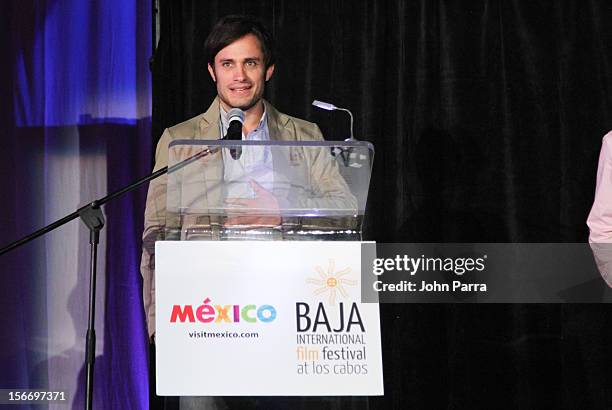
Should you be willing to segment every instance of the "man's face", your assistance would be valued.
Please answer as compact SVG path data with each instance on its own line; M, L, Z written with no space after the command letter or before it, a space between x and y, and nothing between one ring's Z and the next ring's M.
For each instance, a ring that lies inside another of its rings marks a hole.
M214 60L214 68L209 64L208 69L212 78L216 83L217 92L223 108L228 111L232 108L239 108L246 111L255 106L262 98L265 82L271 77L275 66L265 67L264 58L258 38L251 33L230 44L218 52Z

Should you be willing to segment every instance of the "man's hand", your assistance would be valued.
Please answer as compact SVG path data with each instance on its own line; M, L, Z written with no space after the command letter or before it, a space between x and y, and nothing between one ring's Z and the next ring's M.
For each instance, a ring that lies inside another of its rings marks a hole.
M226 226L276 227L281 224L281 220L279 204L275 196L252 179L250 185L255 194L255 198L229 198L224 202L237 207L231 209L234 215L228 217L225 223Z

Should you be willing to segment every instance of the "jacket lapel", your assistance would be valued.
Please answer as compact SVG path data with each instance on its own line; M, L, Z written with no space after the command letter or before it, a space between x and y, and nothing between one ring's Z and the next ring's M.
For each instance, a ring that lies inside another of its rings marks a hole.
M268 129L271 140L296 140L295 131L290 126L290 122L288 116L279 112L270 104L266 100L262 100L265 106L266 112L268 116ZM216 97L206 112L201 117L197 128L195 131L195 139L221 139L219 127L220 110L219 109L219 99Z
M268 118L268 128L271 141L272 140L295 140L296 138L295 133L289 125L289 117L286 115L281 113L265 100L263 100Z
M220 114L219 107L219 101L217 96L208 109L201 117L197 128L195 131L195 139L202 139L213 140L220 139L219 118Z

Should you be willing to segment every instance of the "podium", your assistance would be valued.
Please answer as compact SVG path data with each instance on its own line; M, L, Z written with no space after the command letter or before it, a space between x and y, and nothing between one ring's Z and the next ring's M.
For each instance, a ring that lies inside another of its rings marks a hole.
M366 203L372 164L373 146L366 142L346 142L342 143L302 141L218 141L180 140L171 142L169 150L169 169L196 155L204 153L201 158L168 174L166 239L175 240L207 239L212 240L360 240L362 222ZM253 182L275 197L271 203L256 200ZM261 217L260 223L250 223L244 216ZM239 203L231 203L228 199L245 200ZM281 217L278 225L273 217ZM233 160L232 154L241 156Z
M360 303L362 228L372 165L373 146L366 142L277 141L227 141L177 140L170 143L165 240L156 243L156 299L157 395L192 396L365 396L383 394L378 303Z

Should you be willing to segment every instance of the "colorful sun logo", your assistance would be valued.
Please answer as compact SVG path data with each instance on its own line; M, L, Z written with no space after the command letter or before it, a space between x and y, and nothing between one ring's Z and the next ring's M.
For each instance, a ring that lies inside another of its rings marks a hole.
M346 268L335 273L335 261L330 258L327 270L326 272L321 266L316 266L315 270L318 275L318 278L306 278L306 284L313 284L320 287L313 291L313 295L319 295L329 291L329 303L334 306L338 292L343 299L349 296L344 286L355 286L358 281L342 278L351 272L351 268Z

